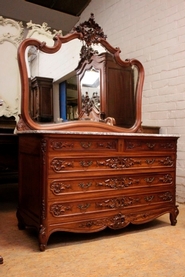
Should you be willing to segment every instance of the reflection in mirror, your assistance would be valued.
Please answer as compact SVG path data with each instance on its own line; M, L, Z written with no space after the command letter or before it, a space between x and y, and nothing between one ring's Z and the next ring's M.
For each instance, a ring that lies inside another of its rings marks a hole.
M117 62L114 56L108 52L103 52L102 54L94 53L89 57L80 61L77 69L77 73L79 85L79 119L86 119L101 121L108 117L114 118L114 124L121 127L127 128L131 128L134 124L136 120L136 112L138 80L138 66L130 64L125 65ZM98 86L95 90L95 83L93 79L97 74L99 76L94 78L96 78ZM87 84L87 76L91 83L92 84ZM98 100L95 99L96 93L97 92ZM98 107L93 104L98 102Z
M85 114L89 117L91 111L92 113L99 115L100 113L101 108L100 105L100 71L95 69L96 68L91 68L90 70L86 70L84 76L82 77L81 84L81 98L82 108L80 117Z
M78 118L78 97L77 84L76 75L74 75L66 80L66 101L63 101L65 102L60 104L63 105L64 113L61 117L65 120L65 119L70 120L77 120ZM65 104L65 103L67 103L67 108ZM66 112L67 116L65 114Z
M45 122L59 122L69 120L73 120L78 118L77 99L78 97L76 80L76 76L70 76L75 74L74 68L77 66L79 59L79 54L82 44L79 39L64 44L62 48L57 53L49 54L39 50L33 45L27 47L26 54L26 59L27 69L30 86L29 107L29 111L31 118L35 121L44 123ZM62 102L65 98L65 103L60 102L60 88L65 89L62 93ZM75 49L73 52L69 51L70 48ZM43 80L42 85L40 81ZM70 73L71 70L74 73ZM41 112L42 116L39 115Z

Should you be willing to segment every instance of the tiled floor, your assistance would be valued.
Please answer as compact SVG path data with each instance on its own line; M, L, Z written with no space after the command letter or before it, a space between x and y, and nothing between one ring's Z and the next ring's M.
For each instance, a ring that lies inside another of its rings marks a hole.
M51 235L47 248L45 252L40 252L38 247L37 234L32 230L26 230L20 231L17 227L16 211L17 203L17 185L0 185L0 255L4 257L4 262L0 267L0 276L13 277L41 277L124 277L124 276L131 277L166 277L170 276L179 277L185 277L185 205L181 204L179 206L180 213L178 217L178 222L175 227L170 225L169 216L168 214L162 216L158 219L146 224L137 226L129 226L119 231L106 230L98 233L85 235L59 232Z

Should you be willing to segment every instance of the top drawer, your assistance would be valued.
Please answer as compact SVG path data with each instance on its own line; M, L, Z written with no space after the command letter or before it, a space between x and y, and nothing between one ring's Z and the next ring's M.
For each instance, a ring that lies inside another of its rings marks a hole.
M106 138L99 138L101 139L95 138L96 139L88 138L78 138L74 139L66 138L57 138L53 139L50 139L48 145L50 153L51 152L73 152L78 151L76 152L87 151L85 152L94 151L104 151L117 152L118 150L118 143L119 143L118 139Z
M161 139L162 138L158 139L148 138L142 137L142 139L135 139L125 138L125 150L126 152L151 151L169 152L170 151L175 152L176 150L176 139L167 139L169 138Z
M78 152L92 152L96 153L103 152L144 152L144 151L151 152L171 152L175 153L177 146L177 138L173 137L154 137L156 138L141 136L136 137L138 138L126 137L112 137L102 136L96 137L98 136L80 137L77 136L72 138L70 137L61 138L61 137L50 138L48 141L48 148L50 153L65 153L69 152L73 153Z

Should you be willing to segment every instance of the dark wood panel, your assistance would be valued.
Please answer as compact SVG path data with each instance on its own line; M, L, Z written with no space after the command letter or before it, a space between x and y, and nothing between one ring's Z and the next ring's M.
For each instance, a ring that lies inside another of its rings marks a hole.
M13 134L4 134L0 133L0 183L11 182L17 182L18 180L18 136Z

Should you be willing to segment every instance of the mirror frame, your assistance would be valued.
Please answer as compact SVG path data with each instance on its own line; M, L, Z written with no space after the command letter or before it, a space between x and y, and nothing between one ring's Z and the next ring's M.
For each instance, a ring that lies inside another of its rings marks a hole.
M122 60L120 57L120 49L117 47L115 48L107 42L106 37L103 32L101 27L94 21L94 16L92 13L89 21L86 21L73 29L72 32L64 36L57 34L54 38L54 45L51 47L47 46L46 43L35 39L25 39L20 45L18 49L18 61L20 73L21 81L21 115L19 115L19 121L17 125L17 131L32 130L43 130L47 131L56 130L87 131L95 131L126 132L128 133L141 132L141 124L142 94L144 79L144 69L142 64L136 59L132 59ZM90 46L94 44L99 44L112 54L115 60L120 66L125 67L136 66L138 69L138 80L136 92L136 119L134 125L130 128L125 128L116 126L112 126L112 122L114 119L109 118L105 119L105 122L86 121L78 120L66 122L54 123L44 123L35 122L31 117L29 113L29 81L27 69L26 58L26 50L28 46L35 46L39 50L45 53L50 54L56 53L62 46L63 44L75 39L78 39L86 43L87 46Z

